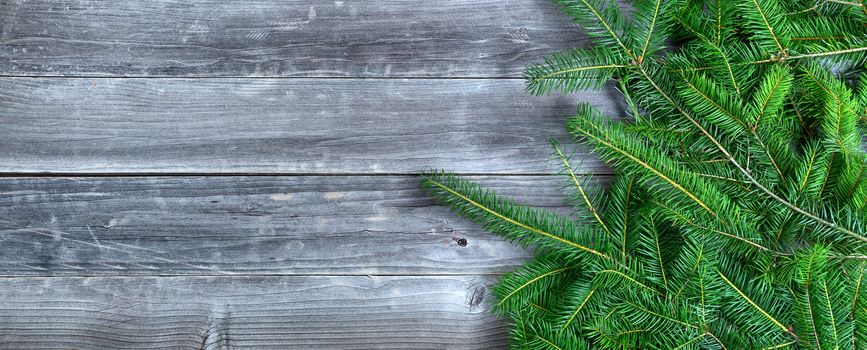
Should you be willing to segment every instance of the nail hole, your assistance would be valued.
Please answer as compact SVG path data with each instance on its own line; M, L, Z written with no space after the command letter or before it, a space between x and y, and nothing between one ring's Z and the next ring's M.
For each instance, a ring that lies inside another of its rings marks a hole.
M463 247L467 246L468 243L466 239L462 238L461 238L457 240L457 244L461 247Z

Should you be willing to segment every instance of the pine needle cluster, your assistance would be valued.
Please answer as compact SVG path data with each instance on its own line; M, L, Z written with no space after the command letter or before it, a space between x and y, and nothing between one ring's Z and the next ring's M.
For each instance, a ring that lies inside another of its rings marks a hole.
M502 279L496 288L496 311L511 320L514 349L867 349L867 296L862 285L867 257L867 180L861 130L867 114L867 75L862 74L867 56L867 8L863 0L634 0L627 11L612 0L556 0L562 10L586 30L596 47L554 54L525 71L530 94L571 93L615 85L621 93L626 116L611 117L583 103L568 123L568 131L616 170L604 193L591 191L560 144L553 143L554 154L572 191L577 215L566 217L514 203L462 178L446 173L429 174L423 182L431 195L461 215L510 240L535 248L536 257Z

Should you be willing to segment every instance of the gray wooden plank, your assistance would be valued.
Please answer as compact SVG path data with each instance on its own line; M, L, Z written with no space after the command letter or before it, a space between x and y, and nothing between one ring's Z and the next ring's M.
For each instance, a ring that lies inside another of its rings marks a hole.
M185 275L339 274L344 275L389 275L498 274L515 268L530 254L460 218L427 198L415 176L329 176L251 177L233 176L227 177L0 178L0 276ZM551 176L502 176L498 177L470 177L496 191L522 202L569 215L563 178ZM590 183L606 180L595 177Z
M0 172L95 173L256 173L286 174L415 173L436 167L464 173L549 174L553 169L544 161L551 153L547 138L555 136L566 140L565 121L574 114L575 96L534 97L523 93L523 82L515 80L450 79L446 80L388 79L174 79L0 78ZM612 90L582 93L580 100L591 101L610 114L619 114ZM585 173L607 172L595 157L587 157L585 152L577 156L587 158L580 170Z
M1 278L0 286L0 349L226 349L230 348L283 349L499 349L505 348L507 328L489 312L488 295L492 278L469 276L431 277L296 276L233 277L185 277Z
M219 0L81 0L35 1L2 0L0 4L0 72L6 75L196 76L236 76L425 77L519 77L524 66L551 52L586 45L586 37L548 0L440 0L432 1L376 0L354 1L310 0L265 0L243 1Z

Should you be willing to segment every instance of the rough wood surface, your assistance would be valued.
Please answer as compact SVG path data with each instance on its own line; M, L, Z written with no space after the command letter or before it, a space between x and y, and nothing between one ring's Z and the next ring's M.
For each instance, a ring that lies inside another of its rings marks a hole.
M575 98L571 96L532 97L523 93L523 81L462 79L436 80L354 79L92 79L70 78L0 78L0 172L97 173L231 173L324 174L417 173L438 167L461 173L549 174L554 170L544 160L551 154L548 137L566 138L565 122L574 112ZM612 90L584 93L581 100L592 101L609 114L617 114L620 107L611 102ZM586 174L605 170L592 156L580 168Z
M489 312L488 295L492 278L467 276L435 277L294 276L232 277L184 277L2 278L0 284L0 349L239 349L504 349L507 328Z
M548 137L568 138L563 126L579 100L591 102L612 115L621 114L614 89L575 96L526 96L520 71L552 51L586 46L586 36L547 0L146 0L0 0L0 349L230 349L505 349L508 328L488 312L489 288L498 275L519 265L530 254L455 216L423 195L416 174L436 167L471 175L497 192L567 215L561 179L552 176ZM609 170L580 147L574 157L582 173L608 174Z
M508 271L519 265L528 253L456 216L427 198L420 188L418 176L390 176L232 177L33 178L0 178L0 276L115 275L333 274L372 275L490 274ZM561 177L511 176L507 177L473 177L486 186L518 201L569 215L565 192L560 189L567 181ZM594 177L593 183L605 180Z
M524 66L551 52L585 45L585 36L547 0L423 0L415 1L393 0L336 1L328 0L266 0L244 1L208 0L76 0L36 1L4 0L0 3L0 71L3 75L46 76L58 75L145 76L234 76L401 77L519 77Z

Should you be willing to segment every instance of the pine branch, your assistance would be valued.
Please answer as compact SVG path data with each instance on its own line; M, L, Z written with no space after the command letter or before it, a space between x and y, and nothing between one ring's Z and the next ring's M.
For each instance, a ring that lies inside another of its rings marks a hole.
M728 54L717 44L720 40L721 32L721 28L717 27L717 42L714 42L699 32L694 24L688 23L688 19L681 18L679 15L676 19L681 26L686 29L703 43L712 49L716 53L723 64L733 87L739 97L742 93L736 79ZM718 19L719 22L722 19Z
M574 224L562 218L557 218L552 214L542 212L514 204L508 201L499 199L494 195L484 190L480 186L444 173L427 174L423 184L433 197L448 205L455 211L476 222L484 224L487 230L499 233L510 239L534 245L541 248L557 249L561 248L573 249L609 259L609 256L584 244L575 241L580 237L592 237L597 236L587 232L580 234Z
M609 81L617 69L630 67L629 65L620 63L622 59L615 53L603 47L595 49L583 50L578 49L562 53L555 53L545 59L545 64L535 64L528 67L524 73L527 83L527 91L534 95L540 95L551 94L552 92L571 93L584 89L600 89Z
M703 126L689 113L677 104L672 97L661 88L648 73L645 69L639 66L639 70L642 75L669 104L699 130L699 132L715 145L716 147L752 185L756 187L768 196L794 211L820 224L839 231L853 238L867 243L867 238L852 231L836 224L808 211L798 207L771 191L755 179L745 167L741 165L727 149Z
M610 235L612 234L610 230L600 216L595 206L588 197L587 192L581 184L576 175L575 172L560 146L554 139L551 142L556 155L563 165L563 168L572 184L578 192L582 201L595 220L606 233Z
M674 188L712 215L717 215L695 191L703 184L701 180L682 170L676 170L674 163L661 154L654 154L650 149L635 142L621 130L603 121L598 112L588 105L584 104L579 106L579 112L569 125L570 129L578 136L583 137L597 146L597 150L608 153L602 155L619 165L630 166L637 171L646 173L648 177L658 179ZM650 158L656 161L659 165L649 163ZM646 155L638 154L643 151L651 154ZM688 181L695 185L688 184L682 181ZM627 159L629 163L622 161Z
M650 55L651 55L663 47L663 37L661 34L669 24L671 17L667 15L674 2L661 0L639 0L634 3L636 16L635 21L638 28L635 32L636 40L642 46L636 51L640 52L636 62L641 63Z
M637 63L639 59L634 55L627 45L625 32L627 32L623 24L625 21L616 2L613 1L606 4L605 0L555 0L560 6L563 12L573 17L588 30L590 34L601 40L601 43L614 43L623 53Z
M495 286L500 315L511 319L514 349L754 349L861 348L867 338L867 301L862 284L867 258L867 155L860 144L867 115L867 26L864 2L793 0L681 1L635 0L627 18L614 0L554 0L586 30L597 47L553 54L544 63L527 68L528 91L534 94L571 93L604 86L612 79L623 96L624 118L612 119L582 103L566 128L617 171L604 196L589 192L560 143L554 143L554 155L577 208L576 217L563 217L506 201L470 182L448 174L429 174L424 184L434 198L487 229L535 250L537 257Z
M784 15L779 6L776 0L742 0L746 3L741 6L746 18L752 21L753 28L758 29L753 37L770 52L774 50L783 57L787 56L788 38L788 33L789 29L785 27Z
M523 309L537 301L539 297L544 295L545 291L562 282L566 274L578 266L572 265L564 265L564 257L554 254L539 256L518 270L511 273L504 277L494 289L498 297L497 308L506 313Z
M583 309L584 311L586 306L587 308L588 303L599 288L590 288L588 292L580 294L580 300L577 306L574 307L574 310L567 314L568 315L563 323L562 329L565 329L571 326ZM570 295L575 295L574 293Z
M656 294L662 294L652 287L649 286L622 272L614 270L607 269L596 272L595 277L601 284L627 286L636 286L643 290ZM628 282L624 284L623 281Z
M782 323L772 316L765 310L754 301L750 298L739 288L733 283L721 272L717 271L720 277L746 302L769 321L786 333L792 333Z

